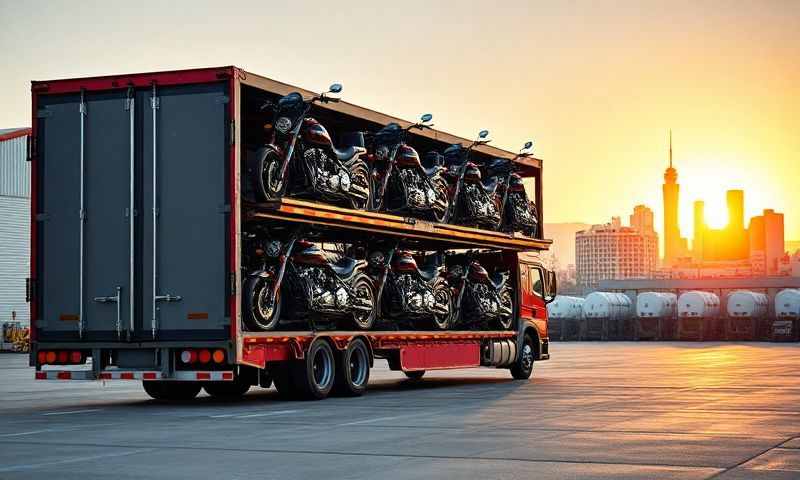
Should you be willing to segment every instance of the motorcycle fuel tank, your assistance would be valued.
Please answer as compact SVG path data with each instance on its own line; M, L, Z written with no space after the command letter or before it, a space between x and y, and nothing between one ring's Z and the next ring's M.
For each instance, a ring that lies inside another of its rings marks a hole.
M332 145L332 141L330 135L323 125L313 118L304 118L303 123L302 136L304 141L320 145Z
M419 155L415 149L407 145L401 145L398 149L396 155L396 159L398 166L404 167L408 167L421 166Z
M322 250L311 242L303 241L298 241L296 245L296 251L293 256L294 263L300 264L320 266L326 265L328 261L327 257Z
M410 253L406 252L399 252L395 254L394 262L394 270L401 272L409 272L417 270L417 265L416 261Z
M473 281L477 282L488 281L489 277L487 270L482 266L476 262L471 265L469 273L469 278Z

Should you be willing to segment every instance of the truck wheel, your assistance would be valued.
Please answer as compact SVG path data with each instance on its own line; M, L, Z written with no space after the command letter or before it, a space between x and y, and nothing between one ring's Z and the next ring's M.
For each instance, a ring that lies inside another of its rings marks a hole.
M326 398L334 385L335 373L335 360L331 346L325 340L317 339L311 345L303 361L295 362L293 370L293 380L302 399L317 400Z
M530 335L525 334L522 348L515 363L510 370L514 379L521 380L525 380L529 379L532 373L534 361L534 345L533 340Z
M194 382L164 381L143 381L143 387L146 393L155 400L176 401L183 401L190 400L197 396L201 388L200 383Z
M271 279L258 276L247 278L247 284L245 290L246 294L245 297L248 304L244 317L247 327L252 331L269 331L275 329L279 322L282 305L282 296L279 288L273 303L269 301L272 289L272 283Z
M370 371L370 358L369 351L364 341L357 338L350 342L345 350L337 357L334 387L334 393L346 396L362 396L366 390L369 379Z
M240 398L247 393L250 388L249 384L237 378L236 380L230 381L208 382L203 385L203 388L207 394L215 398L226 399L233 399Z
M425 374L425 370L417 370L413 371L405 371L403 372L409 380L414 381L418 381L422 379L422 378Z

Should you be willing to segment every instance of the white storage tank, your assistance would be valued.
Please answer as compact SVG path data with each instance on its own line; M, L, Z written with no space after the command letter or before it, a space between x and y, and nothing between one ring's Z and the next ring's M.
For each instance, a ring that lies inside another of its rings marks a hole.
M729 295L727 303L727 311L729 317L740 318L761 318L766 317L768 309L768 298L766 294L744 290L740 290Z
M577 297L558 295L553 302L547 304L548 318L553 319L558 319L577 320L581 318L582 314L582 308L585 300L583 298Z
M644 292L637 295L636 308L636 315L641 318L674 318L677 312L677 295L673 293L663 292Z
M800 319L800 289L784 289L777 294L775 298L775 313L777 318Z
M699 318L717 318L719 314L720 301L717 295L709 292L701 291L690 291L681 294L678 300L678 313L679 317Z
M633 314L632 302L629 297L621 293L603 292L593 292L587 296L583 305L583 313L586 318L617 320L623 320L630 319Z

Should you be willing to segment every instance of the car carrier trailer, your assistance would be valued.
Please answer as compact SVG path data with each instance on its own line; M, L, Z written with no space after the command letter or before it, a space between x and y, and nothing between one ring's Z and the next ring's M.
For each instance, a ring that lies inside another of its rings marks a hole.
M360 211L289 198L259 204L248 196L242 179L245 160L262 142L263 127L258 105L293 91L312 93L232 67L213 68L32 82L32 136L29 155L32 169L31 234L31 273L26 289L31 308L31 363L39 380L141 380L150 396L166 399L192 398L203 386L210 395L241 395L251 385L276 386L281 393L319 399L328 395L332 383L344 394L363 394L374 358L386 358L391 368L417 379L427 370L485 366L510 369L515 378L529 378L534 361L549 359L546 300L555 296L555 276L542 266L537 253L546 250L552 241L538 238L442 224L381 213ZM246 331L242 321L242 226L245 221L305 226L335 238L358 236L393 239L420 249L451 250L478 248L496 253L512 273L516 298L514 330L504 331ZM314 106L314 115L342 131L376 129L390 122L410 123L344 102ZM529 157L515 160L525 176L531 180L542 226L542 160ZM425 150L469 141L437 130L418 132L414 141ZM514 158L513 153L485 145L475 148L476 156Z

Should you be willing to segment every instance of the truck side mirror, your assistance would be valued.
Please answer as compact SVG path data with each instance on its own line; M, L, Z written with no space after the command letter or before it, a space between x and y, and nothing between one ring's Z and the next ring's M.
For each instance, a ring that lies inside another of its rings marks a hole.
M554 271L547 270L546 273L547 278L546 287L545 298L544 296L545 303L550 303L556 299L557 293L557 279L556 275Z

